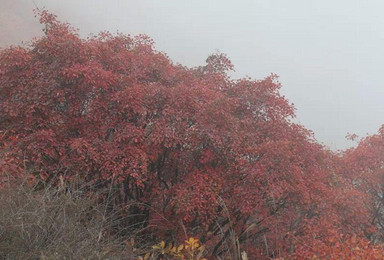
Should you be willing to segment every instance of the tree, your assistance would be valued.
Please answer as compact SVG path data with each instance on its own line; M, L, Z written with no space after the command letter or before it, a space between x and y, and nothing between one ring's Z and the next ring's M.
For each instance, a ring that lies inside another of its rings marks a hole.
M376 230L367 234L368 237L375 242L383 242L384 222L384 158L384 125L379 130L377 134L372 135L362 139L356 148L346 151L343 158L345 167L344 174L354 186L366 196L366 199L364 207L368 210L369 221L375 226Z
M350 203L339 202L340 194L353 190L337 172L338 161L336 157L316 142L309 131L294 122L294 107L278 92L281 86L276 75L271 75L262 80L243 79L231 80L226 72L234 68L225 54L215 54L209 57L205 66L189 68L173 64L165 54L155 50L152 40L145 36L112 35L106 32L83 40L69 24L59 22L54 15L42 10L40 20L45 27L45 36L33 42L30 48L13 47L0 51L0 143L3 156L0 162L1 175L5 181L18 177L26 172L31 182L47 182L56 183L63 179L70 181L75 178L94 183L96 187L111 185L121 190L115 202L128 206L128 213L136 216L131 223L133 227L145 227L146 232L164 240L182 241L186 235L197 238L206 245L211 255L221 255L232 251L232 257L239 257L239 248L246 251L250 257L268 258L294 254L297 244L309 239L313 231L307 228L309 223L323 223L333 228L349 218L351 231L358 225ZM316 239L327 240L328 236L324 233Z

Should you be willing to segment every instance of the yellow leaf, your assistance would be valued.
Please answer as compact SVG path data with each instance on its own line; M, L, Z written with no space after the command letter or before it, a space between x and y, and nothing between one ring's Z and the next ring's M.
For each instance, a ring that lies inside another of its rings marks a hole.
M132 238L131 237L130 243L132 247L135 245L135 240Z
M144 260L148 260L150 257L150 253L149 252L145 254L144 259Z
M190 238L188 238L190 239L185 241L187 245L185 248L188 249L190 246L193 249L197 248L198 246L199 248L199 244L198 242L199 240L192 237Z

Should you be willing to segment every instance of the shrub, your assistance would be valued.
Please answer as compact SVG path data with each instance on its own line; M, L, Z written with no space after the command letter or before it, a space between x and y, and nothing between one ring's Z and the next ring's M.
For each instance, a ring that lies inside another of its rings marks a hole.
M84 191L72 185L64 190L59 188L48 185L38 190L25 184L8 186L0 190L0 259L109 259L134 258L133 247L128 243L134 234L122 236L116 233L116 229L125 218L116 218L122 209L106 210L107 203L101 201L95 196L85 196Z

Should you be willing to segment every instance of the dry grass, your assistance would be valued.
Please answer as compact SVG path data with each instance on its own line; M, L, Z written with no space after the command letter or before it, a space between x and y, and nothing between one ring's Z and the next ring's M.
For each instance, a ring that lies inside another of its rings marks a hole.
M54 259L136 259L148 253L153 253L152 245L156 244L150 235L142 236L147 225L141 222L142 217L139 213L133 214L132 206L119 204L119 189L112 186L102 188L87 183L75 182L66 185L61 178L58 185L52 185L40 183L32 187L24 183L14 184L0 188L0 259L39 259L43 260ZM224 227L217 223L221 235L220 248L221 255L216 255L217 259L234 259L243 260L247 259L246 252L241 252L239 239L234 230L228 210L223 200L219 198L218 203L223 207L225 216L229 221L228 225ZM124 211L125 206L131 209Z
M59 188L51 186L45 186L38 189L24 184L18 184L0 189L0 259L135 259L133 241L133 234L129 233L120 208L111 206L108 202L109 198L100 201L100 193L90 193L81 188L75 186L69 187L60 186ZM112 197L113 192L111 188L106 194Z

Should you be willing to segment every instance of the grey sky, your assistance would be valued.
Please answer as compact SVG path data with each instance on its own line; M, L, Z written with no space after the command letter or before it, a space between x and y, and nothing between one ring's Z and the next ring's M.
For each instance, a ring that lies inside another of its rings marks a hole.
M348 131L363 136L367 133L375 133L384 121L384 17L381 13L384 9L384 2L373 0L358 1L354 0L236 0L108 0L34 0L39 7L45 7L81 30L82 35L103 30L133 34L146 33L155 40L157 49L166 52L172 60L189 66L202 65L209 54L218 50L227 54L231 59L236 69L235 77L249 76L259 79L273 73L278 74L283 85L282 92L296 106L298 120L308 128L314 131L317 139L333 149L344 149L354 144L344 138ZM28 11L26 15L33 15L28 8L33 8L32 0L18 0L23 2Z

